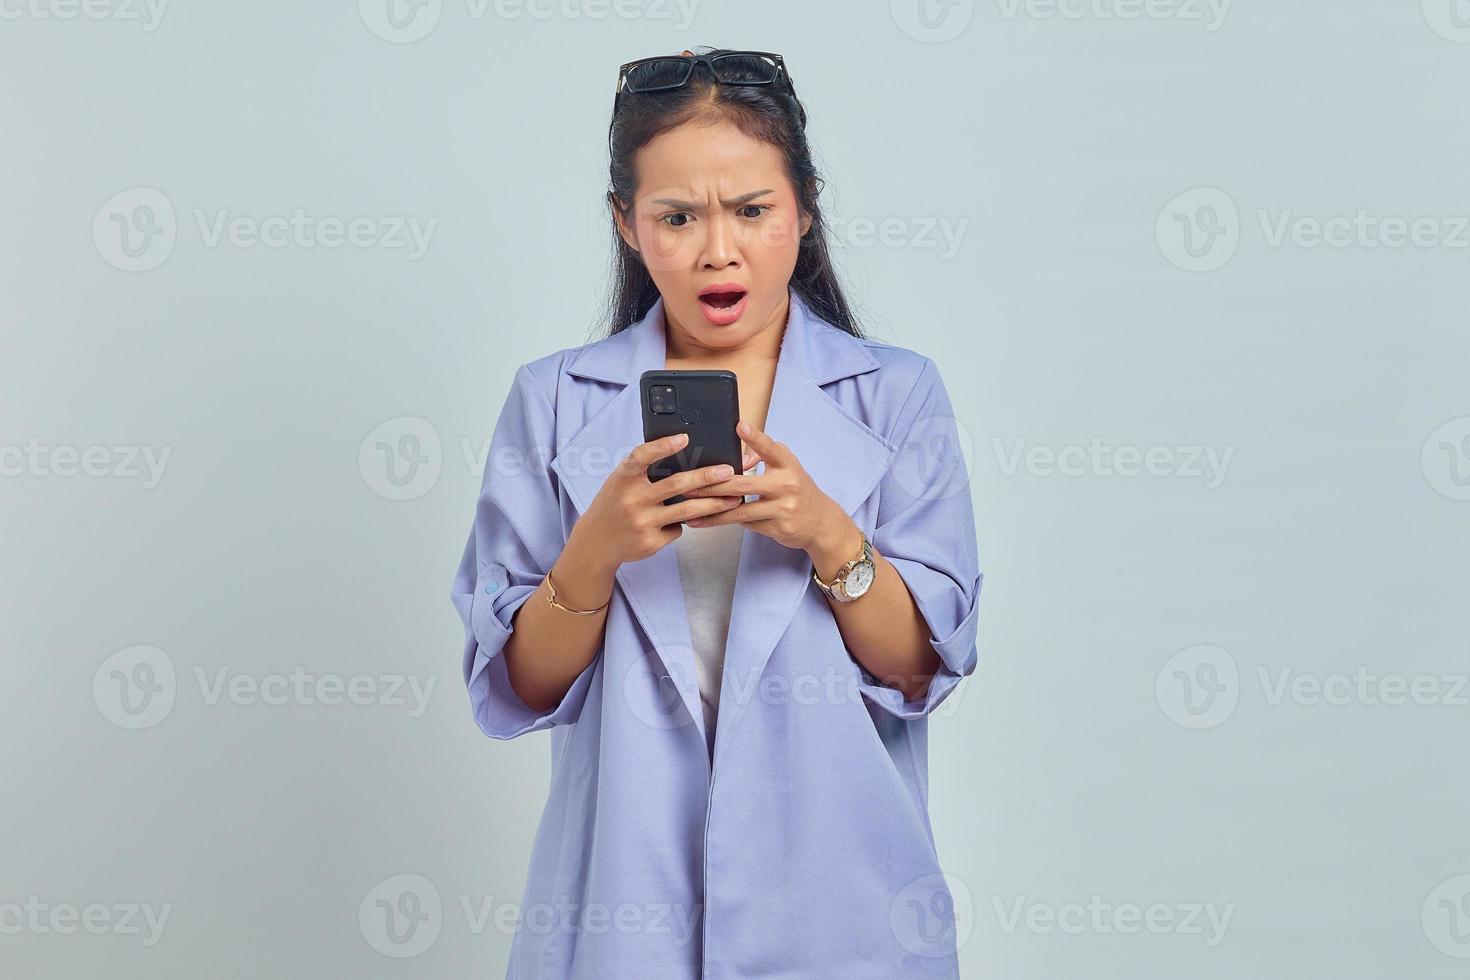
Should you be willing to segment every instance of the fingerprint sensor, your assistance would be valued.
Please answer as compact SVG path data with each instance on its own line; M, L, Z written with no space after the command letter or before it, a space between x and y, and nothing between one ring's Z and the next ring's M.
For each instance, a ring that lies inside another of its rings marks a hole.
M682 411L681 416L682 421L687 424L695 424L699 419L699 411L695 408L687 408Z

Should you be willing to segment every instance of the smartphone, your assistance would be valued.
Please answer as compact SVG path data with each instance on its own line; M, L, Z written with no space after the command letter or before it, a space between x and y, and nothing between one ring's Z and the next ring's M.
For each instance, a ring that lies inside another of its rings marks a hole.
M739 419L739 405L736 375L729 370L649 370L640 375L644 436L646 442L683 432L688 434L688 441L682 449L651 464L647 471L650 480L656 482L677 473L713 465L729 464L736 475L743 473L741 441L735 427ZM685 495L677 494L663 501L666 505L686 501Z

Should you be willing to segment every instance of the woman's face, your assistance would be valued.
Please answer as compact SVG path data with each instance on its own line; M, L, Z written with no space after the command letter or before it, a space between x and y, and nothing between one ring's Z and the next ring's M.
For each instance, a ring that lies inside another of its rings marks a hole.
M789 282L797 261L801 237L810 228L811 218L800 210L779 149L723 121L716 123L688 123L659 134L639 151L635 164L639 179L630 224L618 215L620 234L640 255L664 301L670 331L678 331L682 345L719 351L738 347L771 324L784 322ZM725 294L708 295L710 286L729 286Z

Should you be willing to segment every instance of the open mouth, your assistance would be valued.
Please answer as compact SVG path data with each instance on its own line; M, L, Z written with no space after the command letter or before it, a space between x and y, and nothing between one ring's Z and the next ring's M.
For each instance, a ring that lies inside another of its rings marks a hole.
M716 309L729 309L735 306L746 294L742 291L733 291L729 292L715 292L704 294L699 298L702 302Z

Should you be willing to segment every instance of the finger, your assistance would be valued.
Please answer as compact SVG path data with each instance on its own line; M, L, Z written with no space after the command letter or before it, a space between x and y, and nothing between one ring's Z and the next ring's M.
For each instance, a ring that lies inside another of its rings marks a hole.
M706 486L722 482L733 474L733 470L726 464L718 464L680 472L658 481L651 481L650 500L665 500L678 494L690 495Z
M687 493L692 496L706 496L760 494L771 494L772 477L766 474L747 473L735 476L706 485L694 487Z
M688 434L683 432L647 441L635 447L618 465L617 472L624 477L647 477L647 469L653 463L675 453L687 444Z
M716 526L726 524L765 520L777 516L776 503L766 501L756 501L741 504L707 517L688 521L689 526L700 527Z
M678 523L687 523L693 519L720 513L740 504L740 498L717 497L713 498L691 499L664 507L665 512L659 516L659 525L665 527Z
M745 423L740 424L747 426L748 430L743 436L746 443L764 459L769 464L782 465L789 455L784 446L776 442L765 432Z

